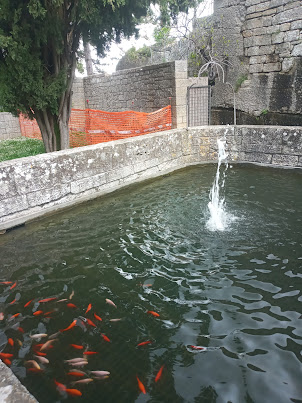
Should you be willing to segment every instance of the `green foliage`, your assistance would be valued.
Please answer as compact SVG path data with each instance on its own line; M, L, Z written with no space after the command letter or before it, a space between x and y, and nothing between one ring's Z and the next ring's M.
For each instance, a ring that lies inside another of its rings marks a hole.
M131 47L126 53L126 58L128 58L130 62L143 61L151 57L151 51L149 47L145 45L141 48L136 50L136 48L135 47Z
M269 110L268 112L268 109L264 109L260 112L260 116L264 116L268 114Z
M239 89L243 83L245 81L249 78L248 77L245 73L245 75L241 75L237 80L235 84L234 90L236 91L234 92L238 92Z
M30 156L36 155L38 154L45 153L45 148L41 140L33 139L23 137L19 139L5 140L0 141L0 162L3 161Z

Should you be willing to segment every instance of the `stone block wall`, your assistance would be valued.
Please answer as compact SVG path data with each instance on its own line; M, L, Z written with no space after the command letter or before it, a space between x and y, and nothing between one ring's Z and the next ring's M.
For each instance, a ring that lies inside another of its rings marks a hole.
M217 139L223 136L226 131L225 126L205 126L197 128L177 129L164 132L148 134L131 138L68 150L8 161L0 163L0 231L26 222L43 215L99 196L130 184L159 176L187 166L217 161ZM237 126L228 128L226 136L229 154L232 162L248 162L276 166L302 168L302 127Z
M214 28L212 39L215 53L221 59L225 56L231 65L226 69L226 81L230 82L236 90L236 105L239 111L261 119L265 113L268 124L282 124L283 119L295 125L302 124L302 1L292 0L214 0L214 15L206 19L208 25ZM216 81L213 91L213 107L218 110L230 110L230 118L219 121L224 124L232 122L233 95L231 89Z
M5 112L0 112L0 140L3 140L16 138L21 137L21 134L19 122L18 118L15 117L9 113Z

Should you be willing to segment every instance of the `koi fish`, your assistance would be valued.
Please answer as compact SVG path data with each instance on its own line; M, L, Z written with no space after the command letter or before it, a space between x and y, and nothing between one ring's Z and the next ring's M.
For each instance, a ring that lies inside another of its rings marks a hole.
M82 379L77 381L71 382L71 385L82 384L86 384L94 381L93 380L92 378L84 378L86 379Z
M41 369L38 363L34 360L28 360L27 362L26 360L24 364L27 366L31 366L39 370L40 369Z
M80 358L75 358L63 361L66 363L72 364L73 363L79 362L84 360L87 361L85 358L79 357Z
M4 361L3 362L8 366L12 365L11 364L11 360L10 360L6 358L2 360Z
M15 299L9 303L11 305L15 303L16 301L16 299Z
M83 359L83 361L82 361L71 363L68 365L74 366L78 366L80 367L88 364L88 361Z
M68 395L73 396L82 396L82 394L79 390L75 389L67 389L66 387L65 391Z
M160 317L160 316L157 312L151 311L147 311L147 314L150 314L156 317Z
M17 313L13 315L8 319L11 320L18 317L20 314L21 313Z
M113 322L117 322L123 319L119 318L114 318L116 319L111 319L108 321Z
M49 339L54 339L58 337L61 333L60 331L58 332L56 332L56 333L49 336Z
M102 321L102 318L98 316L98 315L94 313L94 316L96 320L101 321Z
M69 298L71 300L74 295L74 290L73 289L70 295Z
M110 342L112 341L104 334L102 332L101 335L105 341Z
M74 344L71 344L69 345L76 349L80 350L84 348L83 346Z
M23 344L19 339L16 339L17 343L21 348Z
M75 320L66 328L59 331L62 332L67 331L73 328L76 324L76 320Z
M32 298L31 300L27 302L24 306L24 308L28 307L33 300Z
M51 317L49 315L53 314L53 313L57 311L53 310L51 311L45 312L44 315L46 317Z
M90 303L87 308L85 314L86 314L91 310L92 306L92 304Z
M189 345L190 348L197 350L204 350L207 348L204 347L192 345Z
M19 326L17 329L19 332L24 333L24 329L23 328Z
M36 355L33 356L39 361L44 364L49 364L49 360L46 358L42 356Z
M82 355L91 355L98 354L98 352L91 351L87 351L82 353L84 354Z
M86 373L81 371L71 371L66 374L68 375L77 377L81 377L86 376Z
M113 306L113 307L117 308L116 304L112 301L109 299L105 299L106 303Z
M10 288L11 290L16 287L17 283L17 280Z
M163 372L164 365L162 365L155 378L155 382L158 382L160 379L162 375L162 370Z
M144 341L146 342L142 342L138 344L137 343L137 347L145 345L152 343L151 341Z
M59 389L61 392L65 392L66 388L66 386L64 384L60 383L55 380L53 381L55 382L57 389Z
M42 334L38 334L30 335L30 338L34 339L38 339L49 336L46 334L40 333Z
M89 371L90 373L91 374L96 377L107 377L111 374L110 373L109 371Z
M14 342L12 338L8 338L8 344L9 344L13 347L14 346Z
M91 320L87 318L87 323L91 326L96 327L96 326Z
M47 298L37 301L40 303L44 303L52 301L57 299L57 297L50 297L52 298Z
M49 340L45 343L44 343L40 349L41 352L44 350L51 348L52 347L50 347L53 342L57 341L57 339L51 339L53 340Z
M72 303L68 303L66 306L70 308L77 308L77 306L76 305Z
M68 301L69 300L65 298L65 299L58 300L57 303Z
M138 386L140 390L143 394L146 394L146 392L145 388L143 384L138 377L139 376L136 376L138 384Z
M1 322L4 318L4 313L2 312L0 312L0 320Z
M43 357L44 357L48 354L44 353L43 353L39 351L35 351L36 355Z
M37 310L39 311L35 311L33 314L34 316L38 316L44 313L43 312L42 310Z
M2 281L4 282L0 282L0 284L7 285L9 285L13 283L12 281Z
M9 353L0 353L0 358L2 359L9 358L13 357L13 354Z

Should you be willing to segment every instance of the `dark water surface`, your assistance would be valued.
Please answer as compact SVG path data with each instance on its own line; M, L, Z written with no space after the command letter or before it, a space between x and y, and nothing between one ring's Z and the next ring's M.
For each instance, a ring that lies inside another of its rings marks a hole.
M29 390L42 403L66 401L106 402L272 402L277 403L302 401L301 347L302 343L301 295L302 259L302 174L294 171L238 166L228 170L226 181L226 203L228 211L238 217L225 232L216 233L206 229L208 197L217 166L207 165L184 170L148 183L126 189L6 234L0 238L0 280L18 280L17 286L11 291L8 286L0 285L0 309L6 316L0 324L0 350L14 353L11 368ZM85 386L74 386L84 394L81 398L67 397L55 390L54 379L72 388L71 382L76 379L67 374L69 367L63 360L81 356L81 352L73 349L69 343L79 344L99 353L90 357L85 370L108 370L111 374L108 379L95 381ZM98 326L77 326L59 335L58 340L47 354L50 364L42 365L43 373L27 373L23 362L33 358L33 346L39 343L28 336L37 333L52 334L67 327L78 316L86 316ZM74 295L71 301L79 308L68 308L65 302L38 303L39 299L50 297L69 298L73 289ZM33 316L35 310L52 311L50 318ZM140 393L136 375L146 387L147 395ZM160 381L155 382L155 377L162 364L164 368ZM113 300L118 309L105 303L106 298ZM7 345L8 337L15 339L15 347ZM148 310L159 312L160 318L147 314ZM136 344L149 340L153 343L140 347ZM21 312L17 319L9 320L10 315ZM104 320L99 323L93 316L94 312ZM204 350L193 350L190 345L201 346ZM101 333L109 336L111 343L104 340ZM84 315L89 302L93 309ZM24 304L31 299L35 300L25 309ZM118 322L110 322L111 318L123 318ZM16 328L20 326L25 330L24 335ZM23 343L20 348L17 338Z

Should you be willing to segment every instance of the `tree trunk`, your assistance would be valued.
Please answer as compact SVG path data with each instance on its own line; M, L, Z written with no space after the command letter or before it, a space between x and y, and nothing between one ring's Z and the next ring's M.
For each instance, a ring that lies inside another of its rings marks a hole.
M84 45L84 52L86 68L87 74L88 76L93 75L93 66L91 54L91 50L90 47L89 42L83 41Z
M55 121L56 117L49 111L45 110L36 110L34 114L35 117L41 132L42 137L46 152L52 152L57 150L57 141L56 137L55 128L56 123Z

